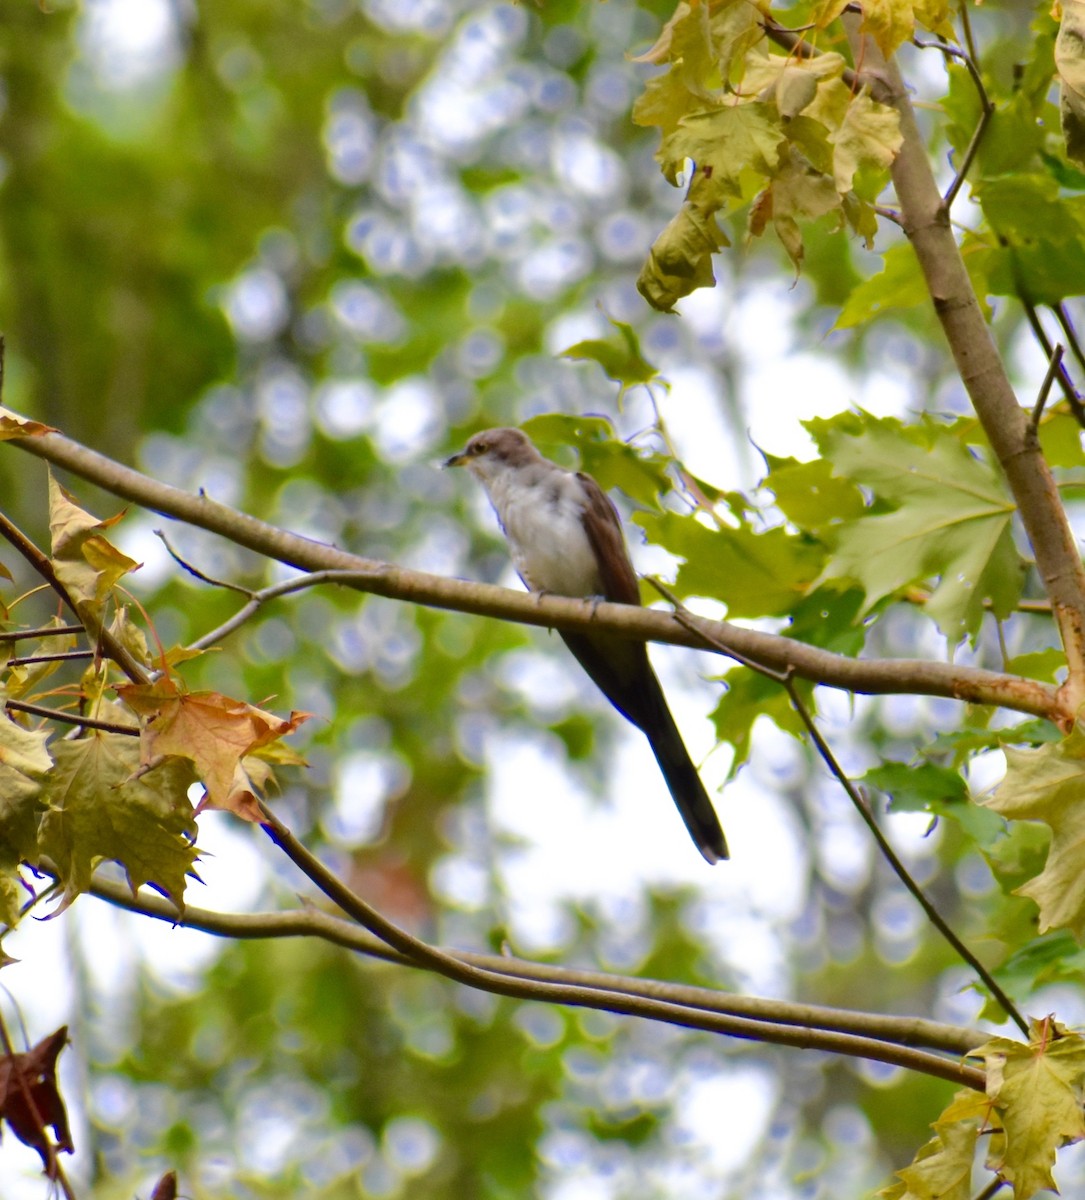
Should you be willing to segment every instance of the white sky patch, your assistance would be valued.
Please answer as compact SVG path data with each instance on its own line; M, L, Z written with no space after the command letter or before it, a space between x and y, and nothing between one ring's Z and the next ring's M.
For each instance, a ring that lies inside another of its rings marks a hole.
M100 85L107 89L121 91L146 83L175 65L179 58L177 8L166 0L86 0L81 31L82 47Z

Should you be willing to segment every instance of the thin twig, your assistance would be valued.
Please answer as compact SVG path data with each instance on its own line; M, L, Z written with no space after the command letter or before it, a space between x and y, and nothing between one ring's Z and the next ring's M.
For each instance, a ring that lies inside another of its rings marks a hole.
M943 42L928 43L916 40L914 44L921 49L936 49L946 56L958 59L964 64L978 93L981 106L981 113L953 181L943 197L943 202L946 212L951 208L967 176L994 112L995 107L986 90L973 55Z
M140 727L102 720L69 713L30 703L8 699L5 703L5 708L73 725L131 736L140 736Z
M241 627L264 605L272 600L323 584L338 584L351 585L372 578L371 573L346 570L323 570L313 572L254 591L244 589L249 596L249 601L231 617L215 629L195 640L185 648L189 651L203 651L218 643ZM208 583L218 582L204 576Z
M1049 363L1054 355L1055 349L1042 325L1036 307L1028 297L1014 259L1015 267L1016 292L1034 336L1042 348ZM1085 407L1064 365L1060 362L1057 375L1063 394L1075 418L1081 426L1085 428Z
M1037 434L1039 425L1050 391L1060 367L1064 353L1064 346L1060 343L1054 347L1045 376L1032 411L1029 428L1033 435Z
M871 1037L893 1045L936 1050L962 1058L988 1038L979 1030L929 1020L740 995L707 988L529 961L507 955L484 954L461 950L444 950L447 956L513 978L578 984L599 993L615 992L671 1001L700 1011L766 1020L779 1024ZM113 905L150 918L230 939L278 939L292 937L316 937L351 951L401 966L419 968L419 964L352 922L310 905L289 911L239 914L217 912L188 905L180 916L172 903L162 896L144 892L134 895L125 883L96 874L89 889L94 896Z
M1066 338L1070 348L1080 368L1085 372L1085 354L1072 319L1064 301L1061 301L1051 307Z
M93 641L97 642L106 656L114 661L133 682L144 683L148 680L147 672L122 643L117 640L96 618L90 611L80 611L80 607L57 575L50 559L0 511L0 535L12 545L76 616L81 619Z
M87 649L47 654L43 654L9 659L4 665L8 667L24 666L50 662L77 661L83 661L97 657L95 651Z
M250 589L230 581L219 579L208 575L184 558L175 550L162 530L157 529L152 532L159 538L170 557L187 573L200 581L216 587L232 590L251 597L253 593Z
M787 668L777 671L738 655L731 655L736 661L784 687L798 716L806 728L818 753L843 789L874 838L881 853L898 878L921 906L928 919L957 953L977 974L1022 1033L1027 1034L1028 1026L1012 1002L988 970L956 934L916 883L882 831L862 793L844 772L828 744L818 729L794 682L794 672ZM689 621L688 610L657 581L652 578L651 583L674 605L676 618L682 621Z
M354 920L411 961L459 983L512 998L537 1000L609 1011L739 1038L830 1051L892 1063L983 1090L983 1071L976 1071L935 1055L893 1047L877 1040L704 1012L684 1005L611 990L599 990L574 984L519 979L502 972L476 966L416 938L391 922L343 883L303 846L263 803L260 808L270 837L318 889Z
M50 626L18 631L12 631L0 633L0 644L35 638L44 638L54 636L74 635L84 632L84 627L81 623L76 625Z

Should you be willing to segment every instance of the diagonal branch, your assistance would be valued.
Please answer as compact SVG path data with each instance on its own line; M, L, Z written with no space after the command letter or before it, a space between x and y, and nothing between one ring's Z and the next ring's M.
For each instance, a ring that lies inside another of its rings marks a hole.
M855 16L846 13L844 19L851 41L873 72L887 82L871 90L876 99L897 109L903 141L891 171L906 234L913 247L960 376L1016 501L1067 654L1068 678L1062 689L1068 710L1075 712L1085 700L1085 567L1051 473L1036 437L1029 437L1028 414L1018 402L976 296L950 225L948 211L938 189L906 86L895 60L886 61L873 39L861 37Z
M380 933L365 932L354 923L310 907L286 913L225 914L187 907L182 918L166 899L151 895L134 896L126 885L96 877L91 891L102 900L146 916L225 937L254 939L315 936L356 952L401 965L422 968L496 994L631 1015L742 1039L811 1049L888 1062L983 1091L984 1072L957 1062L986 1037L978 1031L915 1018L894 1017L733 995L702 988L539 964L509 957L439 949L410 936L379 915L302 848L301 868L322 891L333 890L335 902L355 909L365 925L378 925ZM300 844L279 824L292 858ZM386 936L403 944L401 948L391 945Z
M10 439L14 445L75 474L126 500L215 533L265 556L310 572L339 571L339 581L360 591L413 603L568 631L607 630L626 638L685 646L715 653L735 652L777 670L789 669L799 676L838 689L866 694L908 693L947 697L974 704L995 705L1068 724L1074 716L1052 686L1022 677L948 663L907 659L854 659L781 636L748 629L726 622L695 618L687 629L671 614L638 607L522 593L490 585L446 578L356 556L336 548L287 532L197 493L163 484L59 434L53 434Z

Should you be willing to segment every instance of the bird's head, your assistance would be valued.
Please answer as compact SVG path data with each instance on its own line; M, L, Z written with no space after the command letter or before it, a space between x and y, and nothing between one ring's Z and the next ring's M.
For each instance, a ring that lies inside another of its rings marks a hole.
M540 461L541 457L528 436L516 428L494 428L474 434L461 452L453 455L444 462L445 467L463 466L484 483L510 470L515 469Z

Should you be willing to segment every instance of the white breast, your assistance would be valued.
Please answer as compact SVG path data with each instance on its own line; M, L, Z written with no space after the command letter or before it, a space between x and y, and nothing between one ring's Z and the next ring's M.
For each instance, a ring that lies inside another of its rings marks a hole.
M581 484L572 473L555 471L549 464L540 464L540 469L528 468L511 473L502 473L486 481L487 490L507 537L516 568L530 589L577 597L602 595L602 585L593 551L582 524L584 502Z

